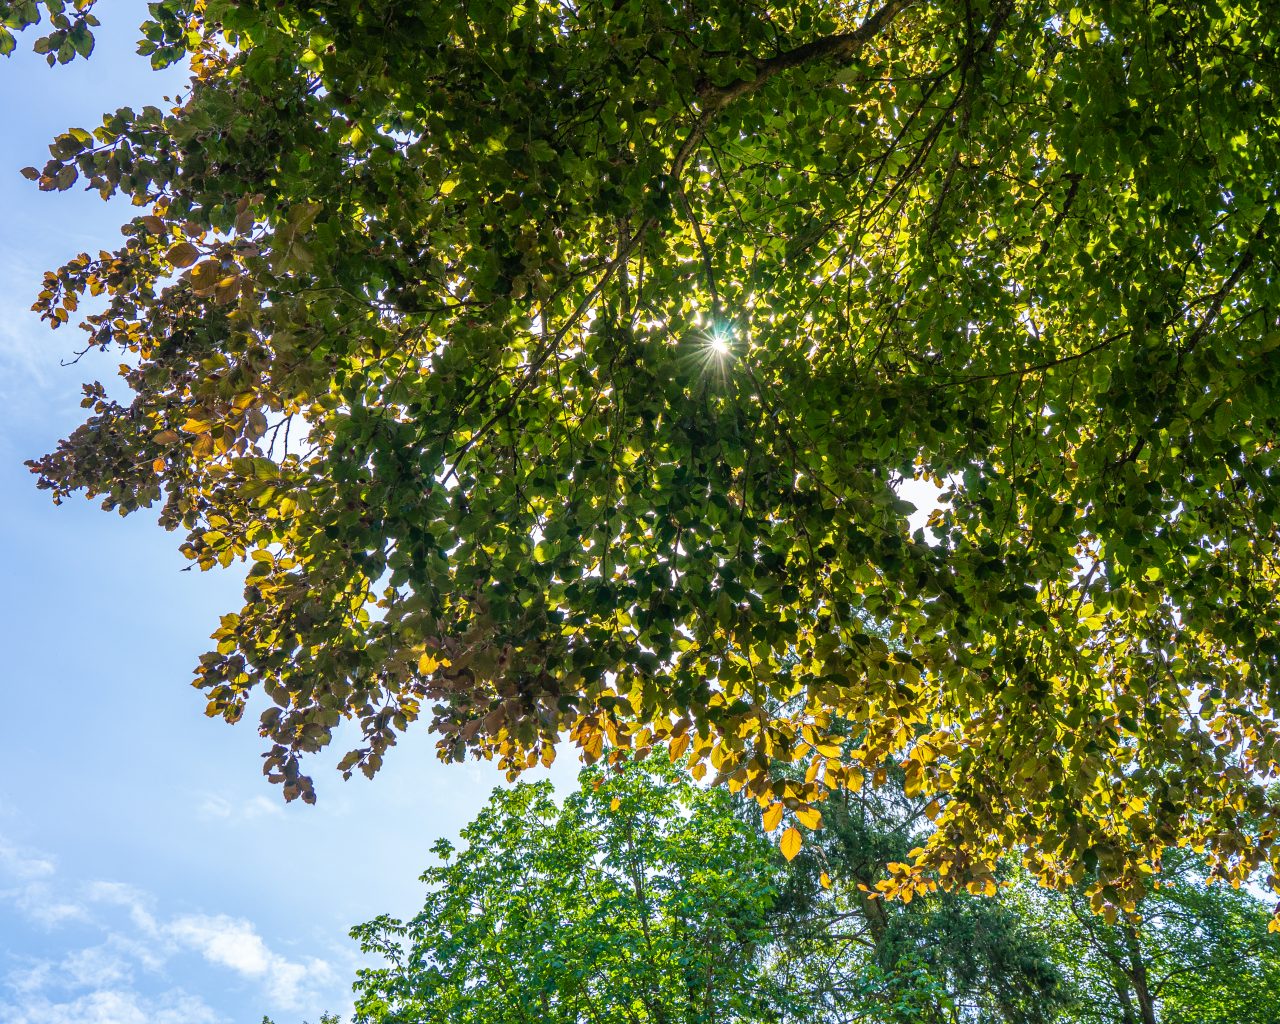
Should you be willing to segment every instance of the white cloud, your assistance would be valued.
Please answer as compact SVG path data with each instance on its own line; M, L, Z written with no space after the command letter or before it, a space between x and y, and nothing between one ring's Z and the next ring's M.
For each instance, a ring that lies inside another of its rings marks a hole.
M304 963L291 961L271 951L249 921L224 915L187 915L171 922L166 932L184 946L197 950L209 962L229 969L249 978L261 980L273 1001L282 1007L291 1008L298 1005L301 990L305 985L329 982L333 973L325 961L313 958Z
M230 819L255 820L267 817L278 817L283 815L284 811L280 803L261 794L255 795L247 800L233 801L220 794L209 794L204 797L199 808L199 813L203 818L225 820Z
M224 1020L199 998L176 989L150 999L131 991L110 988L97 990L63 1001L54 1001L44 997L31 999L18 1006L0 1004L0 1024L224 1024Z
M0 398L17 401L25 406L29 404L31 393L39 393L47 388L53 347L45 336L48 330L36 313L28 311L40 289L40 273L21 263L14 253L0 251L0 306L9 312L0 322ZM80 338L75 338L76 347L83 343Z
M0 898L12 903L26 919L46 929L51 929L71 921L84 920L87 915L86 908L80 903L67 900L51 885L44 881L30 881L12 888L0 890Z
M10 902L29 920L45 928L53 928L68 921L84 918L84 907L67 899L54 888L51 881L56 872L56 865L52 858L16 846L0 837L0 882L9 883L0 889L0 901Z
M205 1024L219 1019L207 1005L177 988L162 998L145 995L163 969L166 979L183 970L182 957L196 954L205 964L199 975L224 988L228 972L253 985L263 1003L280 1010L310 1009L335 985L335 972L327 961L317 958L292 959L272 950L250 920L221 913L168 916L157 911L155 897L139 888L120 882L93 880L68 887L59 879L53 859L22 851L0 840L0 879L18 883L0 891L0 898L17 908L19 920L47 928L75 919L82 925L73 932L77 945L46 958L21 957L10 944L10 970L3 980L11 998L0 993L0 1024L70 1024ZM93 941L84 942L86 927L97 933ZM74 901L58 894L70 887Z
M29 966L12 970L6 977L6 986L22 997L38 993L50 985L55 965L51 960L32 961Z
M223 915L209 917L192 915L176 919L168 928L169 934L182 943L201 952L207 960L251 977L260 977L268 972L273 955L249 922Z
M78 988L103 989L120 983L133 981L133 968L127 958L109 942L73 951L63 961L62 967L72 985Z
M147 936L153 937L159 934L160 929L149 908L150 901L146 894L134 887L124 883L103 881L91 881L84 888L86 899L97 904L126 908L131 920L136 927Z
M26 853L0 838L0 874L10 879L29 880L49 877L55 873L55 865L51 858Z

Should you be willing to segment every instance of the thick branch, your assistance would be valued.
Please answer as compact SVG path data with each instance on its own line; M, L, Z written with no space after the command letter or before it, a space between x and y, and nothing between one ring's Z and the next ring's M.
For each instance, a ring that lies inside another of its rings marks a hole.
M756 92L775 76L787 70L812 62L850 59L870 40L884 31L897 15L917 0L890 0L886 4L851 32L820 38L757 63L755 76L723 87L706 84L698 89L698 98L702 106L702 113L672 162L671 176L677 179L692 154L700 145L716 113L738 98Z
M757 90L779 73L812 62L850 59L871 39L880 34L902 10L913 4L917 0L890 0L883 7L868 18L853 31L820 38L757 63L755 78L741 80L725 87L705 85L698 91L705 110L718 110L739 97Z

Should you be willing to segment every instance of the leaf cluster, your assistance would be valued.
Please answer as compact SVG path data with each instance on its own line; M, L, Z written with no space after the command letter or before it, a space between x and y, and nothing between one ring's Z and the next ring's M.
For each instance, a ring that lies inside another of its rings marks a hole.
M908 792L930 798L934 830L882 880L889 896L993 885L997 857L1012 849L1047 886L1091 880L1094 909L1115 916L1133 910L1167 849L1204 846L1216 873L1239 883L1277 854L1278 810L1259 783L1280 763L1276 446L1280 415L1280 276L1275 247L1280 151L1280 20L1269 0L1206 3L756 0L482 0L464 5L208 0L156 6L144 43L157 63L188 55L192 85L171 108L124 109L56 139L38 185L125 194L140 208L116 251L81 254L47 276L36 307L55 328L89 295L89 348L124 351L125 402L89 384L86 423L32 468L57 498L82 489L123 513L152 505L201 569L251 560L243 608L224 617L196 673L210 713L236 722L259 694L267 773L289 797L315 798L301 763L352 718L364 737L340 765L372 775L410 722L428 720L444 758L493 757L511 774L552 758L565 737L590 761L662 745L775 814L792 855L829 796L903 771ZM924 527L901 488L909 478L942 489ZM0 7L15 29L39 13L27 2Z

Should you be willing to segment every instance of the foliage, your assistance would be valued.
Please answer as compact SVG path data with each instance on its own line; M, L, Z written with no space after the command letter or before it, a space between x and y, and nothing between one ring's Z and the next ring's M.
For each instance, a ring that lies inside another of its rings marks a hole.
M15 30L20 31L42 21L41 7L47 12L52 30L36 39L34 46L36 52L45 54L49 64L68 63L77 56L88 57L93 50L94 42L92 29L100 23L90 10L97 0L74 0L69 4L64 0L0 0L0 55L9 56L16 47Z
M1170 854L1159 884L1138 905L1141 921L1106 924L1089 911L1087 900L1078 889L1064 894L1023 892L1024 912L1043 921L1075 989L1075 1009L1063 1019L1074 1024L1272 1024L1280 1024L1280 937L1268 931L1269 915L1254 895L1222 884L1208 885L1203 860L1187 850Z
M243 609L225 616L196 674L211 713L235 722L260 692L267 771L289 797L315 798L299 762L353 717L365 739L340 765L372 775L401 730L427 715L446 758L495 756L511 774L550 757L565 732L589 760L660 743L757 799L793 854L829 791L882 781L891 762L930 804L937 830L882 883L895 895L962 883L987 891L1001 850L1020 850L1030 871L1051 886L1091 878L1094 910L1132 908L1166 847L1205 844L1216 871L1239 882L1272 859L1280 814L1257 781L1278 759L1276 420L1280 414L1277 231L1280 18L1270 0L1024 0L847 0L486 0L417 6L382 0L161 0L142 44L158 66L188 53L196 76L173 108L124 109L57 138L47 165L25 172L46 191L84 185L139 204L119 250L78 256L47 277L37 307L54 328L71 320L85 294L106 299L84 322L91 349L123 349L127 404L88 384L86 424L32 468L57 498L82 489L123 513L154 504L201 568L252 560ZM898 489L911 476L945 488L925 534ZM6 25L23 28L35 7L5 2ZM802 782L770 771L780 759L806 768ZM856 745L830 727L837 719L861 723ZM867 632L867 620L888 623L895 647Z
M887 904L872 889L884 864L901 859L928 833L923 800L905 798L898 778L884 787L855 794L833 794L825 806L824 829L794 862L782 888L777 909L774 969L807 1012L796 1019L863 1021L881 1023L967 1020L1006 1024L1045 1024L1056 1019L1071 997L1064 979L1072 970L1069 958L1059 957L1038 933L1038 921L1007 901L958 891L932 893Z
M353 930L364 951L383 958L383 965L362 971L357 982L357 1024L560 1022L782 1021L812 1024L1280 1024L1273 993L1280 982L1280 938L1267 932L1268 913L1248 891L1206 884L1204 860L1190 851L1174 853L1160 884L1138 905L1143 920L1108 924L1090 911L1084 883L1063 894L1039 890L1025 872L1004 869L996 898L952 890L885 902L870 887L882 864L919 842L928 825L919 799L906 798L899 784L829 798L825 828L788 864L772 849L746 803L696 784L662 757L614 771L584 768L581 789L557 808L547 783L500 791L464 833L461 850L444 840L434 848L439 862L422 877L430 888L423 911L406 923L384 916Z
M440 863L422 876L430 889L424 910L408 923L383 916L354 930L364 952L385 957L385 966L360 972L357 1007L361 1024L421 1021L771 1021L924 1024L961 1013L1004 1024L1044 1024L1062 1004L1060 979L1041 942L1001 903L961 892L936 894L889 906L868 898L860 881L874 878L883 858L909 841L900 789L831 800L832 817L815 845L785 866L743 804L719 790L700 787L660 757L613 772L584 768L580 790L557 809L547 783L496 792L478 818L463 831L463 851L443 840L434 848Z
M336 1015L323 1012L318 1024L342 1024L341 1019ZM261 1024L275 1024L270 1018L264 1015Z
M700 1024L713 1021L780 1021L789 999L761 970L759 952L767 939L766 920L773 897L774 858L770 846L753 828L727 812L727 793L700 788L670 767L657 772L632 765L618 775L588 768L581 777L583 788L557 808L548 782L496 791L482 813L462 832L462 850L443 839L432 848L440 862L422 876L430 889L423 910L407 923L383 916L352 931L364 952L384 956L388 965L359 972L356 1020L364 1024L406 1024L419 1021L495 1024L629 1021L633 1024Z

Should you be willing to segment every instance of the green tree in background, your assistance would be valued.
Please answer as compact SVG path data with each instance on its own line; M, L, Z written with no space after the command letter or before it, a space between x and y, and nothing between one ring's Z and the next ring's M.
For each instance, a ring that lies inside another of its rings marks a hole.
M961 892L933 894L905 904L868 900L859 882L875 878L884 857L899 854L911 840L901 801L891 808L885 793L840 804L821 841L787 866L740 804L721 790L701 788L659 756L617 774L585 769L581 789L557 808L547 783L497 791L481 815L463 831L460 850L443 840L434 848L440 863L422 876L430 889L423 911L407 923L383 916L353 931L363 951L384 957L386 965L360 972L356 1019L363 1024L434 1022L680 1022L862 1022L866 1024L927 1024L976 1019L1007 1024L1050 1022L1064 1001L1062 978L1029 924L995 901Z
M356 1019L363 1024L442 1022L453 1024L696 1024L785 1021L791 998L765 972L763 952L771 937L767 925L776 885L777 857L758 831L730 813L728 793L703 789L674 769L631 766L618 775L588 769L581 776L582 789L556 807L548 782L497 791L476 820L463 830L461 849L442 839L432 848L440 862L422 875L430 890L423 911L405 923L385 916L354 929L363 951L385 957L387 966L360 971Z
M1135 906L1168 848L1203 845L1214 871L1238 883L1280 860L1280 812L1261 784L1280 762L1280 500L1275 483L1280 431L1280 8L1274 0L480 0L458 5L371 0L159 0L143 30L142 52L158 65L190 60L192 84L170 107L125 108L60 135L28 178L47 192L81 185L137 205L117 248L76 255L47 276L36 306L52 327L83 319L89 349L122 353L123 388L85 387L86 422L32 469L57 498L82 490L123 513L151 505L202 569L251 560L243 608L224 616L196 672L210 714L238 721L257 694L268 776L290 797L315 798L302 763L351 718L363 733L340 767L373 775L400 733L425 717L445 759L492 756L511 774L551 757L566 735L588 761L664 745L757 800L793 855L830 794L902 771L907 792L936 802L933 831L891 874L888 895L928 894L936 884L992 889L997 860L1010 851L1045 885L1089 884L1091 906L1112 918ZM89 53L92 0L0 0L0 49L46 13L34 45L56 62ZM944 488L926 536L900 486L911 477Z
M1075 1010L1062 1019L1077 1024L1280 1024L1280 937L1268 931L1269 916L1263 904L1245 889L1235 890L1225 884L1207 885L1204 859L1190 851L1171 851L1159 882L1138 905L1141 921L1107 924L1093 913L1079 888L1063 894L1023 891L1023 912L1045 924L1045 934L1053 943L1055 957L1068 968L1074 991Z
M342 1024L341 1019L336 1015L327 1013L323 1013L319 1020L319 1024ZM261 1024L274 1024L274 1022L268 1017L264 1015ZM308 1022L303 1022L303 1024L308 1024Z
M833 795L824 807L825 827L794 861L784 879L775 914L775 970L809 1015L805 1021L856 1020L885 1024L979 1020L996 1024L1046 1024L1057 1019L1072 997L1065 979L1071 967L1045 939L1037 922L1003 900L974 895L961 890L933 892L904 902L885 902L874 889L886 863L901 861L925 838L930 827L923 800L906 798L899 778L878 789L854 795Z
M701 787L659 755L618 772L584 769L579 791L557 806L546 782L498 791L455 846L443 840L434 847L439 862L422 876L429 889L423 910L407 922L383 916L353 930L363 950L384 962L361 971L356 984L357 1024L604 1024L610 1022L689 1024L978 1024L1277 1024L1280 938L1267 931L1267 908L1249 892L1206 883L1203 857L1181 851L1139 908L1143 920L1109 925L1091 910L1084 883L1065 893L1047 893L1023 872L1002 871L996 898L945 890L890 902L873 895L881 867L919 842L929 826L921 801L905 797L899 782L828 801L826 827L787 865L742 803L721 790Z

